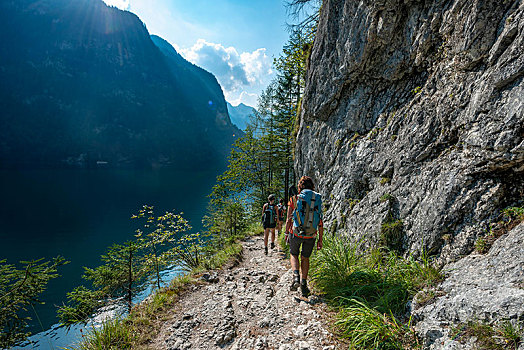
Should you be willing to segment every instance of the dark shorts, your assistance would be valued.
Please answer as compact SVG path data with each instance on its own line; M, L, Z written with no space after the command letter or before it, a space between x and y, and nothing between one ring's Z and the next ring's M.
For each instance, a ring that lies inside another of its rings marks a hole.
M269 229L267 228L273 229L271 228L276 228L276 221L275 223L266 225L264 223L264 229Z
M300 246L302 246L301 256L307 258L311 256L316 240L315 238L301 238L297 237L290 233L289 240L289 248L290 254L294 256L298 256L300 251Z

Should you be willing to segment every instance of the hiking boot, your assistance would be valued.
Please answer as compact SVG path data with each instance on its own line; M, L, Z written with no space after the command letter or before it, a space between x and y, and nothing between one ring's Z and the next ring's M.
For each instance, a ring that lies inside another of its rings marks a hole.
M290 288L291 291L296 291L300 285L300 281L299 276L295 276L291 285Z
M271 249L274 249L275 248L275 244L273 241L271 244Z
M308 297L310 293L309 287L308 289L307 284L302 284L300 285L301 289L301 292L303 297Z
M268 248L266 245L264 248L265 255L268 255Z

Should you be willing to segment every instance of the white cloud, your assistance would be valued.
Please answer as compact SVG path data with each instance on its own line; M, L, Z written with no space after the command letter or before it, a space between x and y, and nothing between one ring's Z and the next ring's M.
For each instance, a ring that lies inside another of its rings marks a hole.
M102 0L109 6L113 6L118 8L122 10L128 10L130 7L130 0Z
M272 73L271 66L271 60L266 54L266 48L260 48L252 52L244 52L240 53L233 47L226 47L220 44L208 42L203 39L199 39L191 48L180 50L181 54L187 59L197 65L213 73L217 78L224 91L226 99L232 103L237 104L241 102L255 107L258 94L246 92L245 89L261 91Z
M238 93L232 94L226 94L225 99L229 102L234 106L238 106L240 103L244 103L245 105L250 106L255 108L257 105L258 98L258 94L254 93L249 93L245 91L242 91L239 95Z
M265 52L266 52L266 48L261 48L251 53L245 52L240 55L240 60L243 64L249 81L252 83L262 83L263 77L268 74L272 73L271 67L271 63Z

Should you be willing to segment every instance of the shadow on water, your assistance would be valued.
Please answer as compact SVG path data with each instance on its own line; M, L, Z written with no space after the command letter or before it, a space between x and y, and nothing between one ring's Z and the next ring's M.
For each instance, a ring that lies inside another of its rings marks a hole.
M80 327L74 327L67 335L64 328L56 328L56 306L65 300L66 293L82 283L83 266L94 267L100 263L100 256L112 243L122 243L133 238L137 223L129 218L144 204L154 205L158 215L169 209L177 213L184 212L183 216L190 221L194 231L202 230L201 220L207 204L207 197L216 179L217 172L190 172L171 169L145 170L97 169L17 170L0 170L0 192L2 196L2 205L0 209L0 259L7 259L8 263L41 258L47 259L60 255L72 262L60 268L61 277L51 281L41 299L47 303L36 306L30 331L39 334L31 339L39 338L38 347L32 346L26 348L51 349L69 345L77 338Z

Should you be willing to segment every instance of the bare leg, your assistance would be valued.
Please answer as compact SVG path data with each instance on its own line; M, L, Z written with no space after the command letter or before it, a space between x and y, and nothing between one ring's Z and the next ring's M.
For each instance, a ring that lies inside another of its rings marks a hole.
M293 271L298 270L299 270L299 261L298 256L290 255L290 259L291 267Z
M268 245L268 241L269 233L270 229L268 228L267 227L264 231L264 246L267 247Z
M275 241L275 228L271 229L270 228L271 234L271 243L274 243ZM266 245L267 247L267 242Z
M301 269L302 279L307 279L309 268L309 258L304 258L306 257L301 256Z

